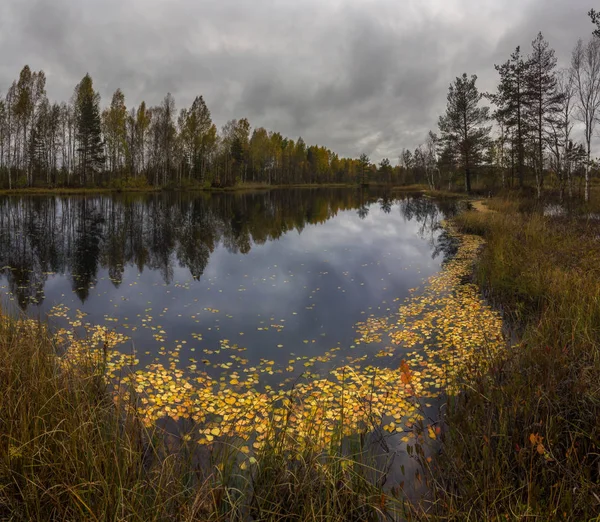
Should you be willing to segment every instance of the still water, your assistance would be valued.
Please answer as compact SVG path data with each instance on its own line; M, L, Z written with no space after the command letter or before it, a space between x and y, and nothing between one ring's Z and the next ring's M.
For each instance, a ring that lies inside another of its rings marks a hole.
M263 367L259 386L282 387L310 368L313 377L351 357L364 356L373 364L373 355L385 347L380 343L357 345L355 325L369 317L387 316L417 286L440 269L447 246L438 222L454 211L452 204L443 205L427 198L343 189L300 189L237 194L133 194L59 197L51 196L5 197L0 200L0 289L4 308L25 311L29 316L47 318L53 327L104 325L129 337L121 349L136 354L142 365L154 363L198 366L214 380L248 366ZM399 364L394 358L376 364ZM176 358L170 350L178 345Z

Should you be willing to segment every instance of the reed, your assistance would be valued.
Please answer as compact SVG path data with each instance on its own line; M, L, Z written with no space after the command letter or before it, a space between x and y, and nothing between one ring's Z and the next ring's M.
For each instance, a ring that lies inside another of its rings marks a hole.
M433 493L432 501L418 509L418 518L431 520L596 520L600 512L600 250L598 225L580 218L551 219L531 210L525 201L491 200L488 205L491 212L466 212L456 217L456 224L462 231L484 235L486 244L475 269L475 276L485 294L504 310L515 343L492 365L491 371L474 379L457 397L448 401L443 449L429 467L428 476Z
M271 429L266 442L251 460L252 466L241 465L239 441L223 441L208 452L190 437L171 437L158 427L146 429L136 416L134 402L127 404L114 399L107 386L102 365L78 362L77 368L65 366L44 325L27 319L15 319L0 315L0 520L30 521L77 520L123 521L268 520L329 521L378 520L401 508L400 503L384 494L363 437L357 435L350 446L339 438L324 452L284 444L281 432Z

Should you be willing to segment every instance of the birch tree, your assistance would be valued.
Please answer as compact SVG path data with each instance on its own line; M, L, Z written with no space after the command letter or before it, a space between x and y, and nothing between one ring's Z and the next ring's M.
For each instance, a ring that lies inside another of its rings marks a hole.
M588 203L590 195L590 176L591 142L600 111L600 40L599 36L595 36L586 44L580 39L572 53L571 62L571 68L575 83L577 102L575 117L584 124L584 137L586 149L584 200Z

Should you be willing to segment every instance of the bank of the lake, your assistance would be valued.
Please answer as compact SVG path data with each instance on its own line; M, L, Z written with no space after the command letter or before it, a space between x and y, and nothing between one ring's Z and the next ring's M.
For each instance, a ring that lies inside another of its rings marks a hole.
M495 361L488 373L474 377L474 382L455 398L448 401L442 451L428 467L428 476L434 495L421 514L424 519L445 520L596 520L600 513L600 253L598 221L578 212L556 217L544 215L544 207L512 194L510 198L481 201L475 210L458 215L455 221L461 231L481 235L487 243L479 258L474 277L489 299L503 309L508 323L512 325L514 345Z
M180 186L176 185L166 186L159 186L132 184L115 184L103 187L70 187L66 186L48 187L25 187L0 190L0 195L6 196L13 195L87 195L121 193L148 193L170 191L218 193L223 192L238 192L264 190L297 189L336 188L360 188L360 184L342 183L302 184L292 184L240 183L230 186L219 187L196 184ZM400 189L405 189L409 191L424 191L428 188L424 185L398 186L392 187L384 184L372 184L373 187Z
M27 187L7 189L0 189L0 196L23 195L86 195L132 193L157 193L161 192L206 193L238 193L269 190L302 189L338 189L385 190L394 192L426 194L436 198L464 198L464 194L445 191L434 191L424 184L397 185L378 182L369 183L367 186L351 183L285 184L250 183L239 183L232 186L221 187L196 184L185 186L160 186L128 184L124 184L102 187L47 187L43 186L37 187Z

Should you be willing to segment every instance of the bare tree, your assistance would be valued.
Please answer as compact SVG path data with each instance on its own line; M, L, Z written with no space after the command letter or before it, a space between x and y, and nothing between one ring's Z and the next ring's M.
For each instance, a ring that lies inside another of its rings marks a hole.
M591 142L597 120L600 107L600 38L595 36L585 45L580 38L572 54L571 67L574 78L577 97L577 105L576 116L584 125L584 134L587 158L585 168L585 187L584 196L585 202L589 201L590 193L590 170Z
M571 139L571 133L573 126L573 114L576 91L573 73L571 69L563 69L557 76L557 86L558 90L562 95L560 111L555 120L551 122L551 126L549 136L549 146L552 156L552 166L556 174L559 186L561 203L564 198L565 185L568 185L569 197L572 198L572 181L571 156L570 152L573 147Z
M434 190L438 189L441 181L440 176L440 172L438 166L438 150L440 141L437 135L431 131L429 131L424 148L424 169L430 189Z
M509 140L509 129L503 117L496 115L498 126L498 135L492 142L490 148L490 160L492 165L500 172L501 180L501 185L504 190L507 184L506 179L506 173L508 168L507 161L508 157L506 153L506 145Z

